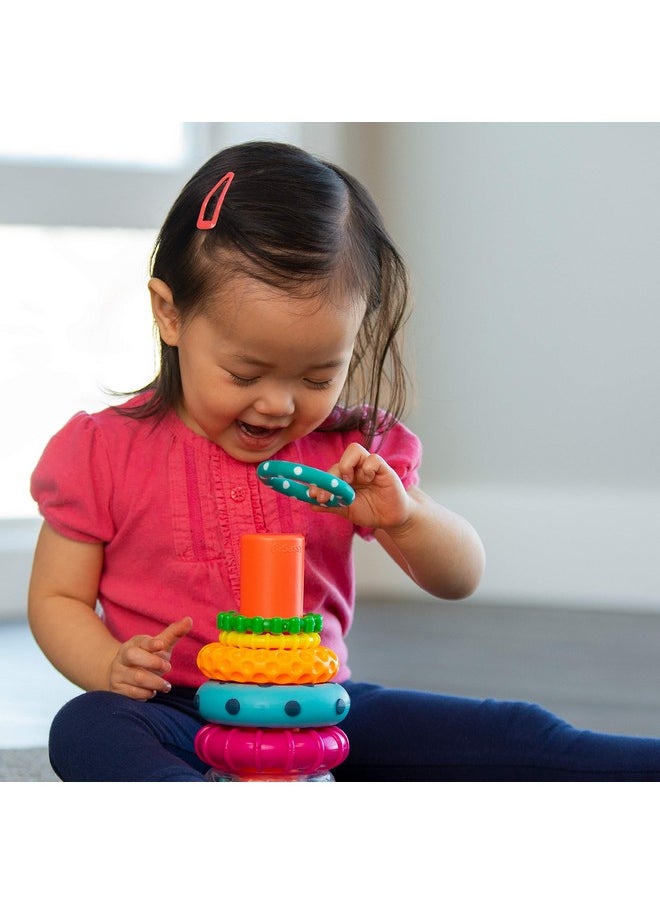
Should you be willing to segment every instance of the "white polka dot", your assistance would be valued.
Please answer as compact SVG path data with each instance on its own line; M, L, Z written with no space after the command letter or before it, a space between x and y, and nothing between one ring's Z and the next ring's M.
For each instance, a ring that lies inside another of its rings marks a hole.
M332 479L331 483L331 487L335 489L338 485L338 480L336 479Z
M289 481L288 480L284 480L282 484L283 489L289 489L291 485Z
M303 470L301 466L298 466L294 467L294 473L296 476L300 476L301 475Z

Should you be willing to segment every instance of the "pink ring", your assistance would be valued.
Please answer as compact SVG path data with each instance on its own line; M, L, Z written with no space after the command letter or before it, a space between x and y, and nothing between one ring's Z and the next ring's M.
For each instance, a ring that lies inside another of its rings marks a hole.
M244 728L215 724L204 725L197 733L194 742L195 752L202 761L223 772L239 775L290 775L294 774L311 775L330 770L340 764L348 756L349 744L346 734L336 726L292 730L283 729Z

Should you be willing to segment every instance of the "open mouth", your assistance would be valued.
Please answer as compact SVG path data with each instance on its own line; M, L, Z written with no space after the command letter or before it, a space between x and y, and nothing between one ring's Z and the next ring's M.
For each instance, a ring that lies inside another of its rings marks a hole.
M239 429L250 437L259 438L268 437L278 432L283 428L267 428L254 425L242 421L238 421Z

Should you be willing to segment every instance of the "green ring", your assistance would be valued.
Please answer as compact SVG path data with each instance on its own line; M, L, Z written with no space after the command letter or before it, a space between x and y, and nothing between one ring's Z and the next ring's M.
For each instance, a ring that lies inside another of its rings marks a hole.
M245 617L233 610L219 612L217 616L217 628L222 631L235 631L239 633L268 634L280 635L318 632L322 630L323 620L322 615L317 613L306 614L301 617L279 618L281 617L263 618L259 616Z

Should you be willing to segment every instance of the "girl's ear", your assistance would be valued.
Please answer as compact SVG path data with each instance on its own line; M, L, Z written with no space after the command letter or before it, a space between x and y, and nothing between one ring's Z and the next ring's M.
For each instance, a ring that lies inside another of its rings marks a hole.
M173 295L168 285L159 278L151 278L148 283L151 300L151 304L154 318L157 324L162 341L169 346L178 346L181 326L179 314L174 304Z

